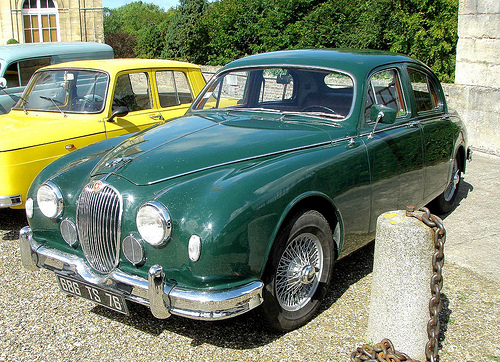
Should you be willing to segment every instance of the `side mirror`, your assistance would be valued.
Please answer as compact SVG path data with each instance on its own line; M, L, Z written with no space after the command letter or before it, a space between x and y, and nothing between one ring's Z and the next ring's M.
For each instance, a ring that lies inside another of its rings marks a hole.
M7 81L5 77L0 77L0 89L4 89L7 88Z
M392 108L382 105L375 104L371 108L370 116L370 120L378 123L379 122L386 124L392 124L394 123L396 119L397 111Z
M114 122L116 117L122 117L126 116L129 112L127 107L118 107L118 108L114 110L111 116L107 121L110 122Z
M372 139L375 132L377 126L379 122L386 124L392 124L395 122L397 113L396 110L386 106L376 104L371 107L370 116L371 121L375 122L374 126L371 133L367 138Z

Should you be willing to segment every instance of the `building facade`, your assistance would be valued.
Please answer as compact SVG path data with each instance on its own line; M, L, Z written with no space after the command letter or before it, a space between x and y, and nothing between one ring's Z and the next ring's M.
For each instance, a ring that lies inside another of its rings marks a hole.
M102 0L0 0L0 45L5 45L9 39L14 39L20 43L51 42L104 42L103 23L103 13Z

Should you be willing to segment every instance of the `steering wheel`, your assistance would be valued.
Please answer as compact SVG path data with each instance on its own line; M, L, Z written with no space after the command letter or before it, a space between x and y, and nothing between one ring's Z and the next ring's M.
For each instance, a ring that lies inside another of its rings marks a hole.
M317 105L311 105L307 106L300 111L305 112L309 110L318 109L325 110L328 112L333 113L331 114L336 114L336 112L330 108L326 107L327 106Z

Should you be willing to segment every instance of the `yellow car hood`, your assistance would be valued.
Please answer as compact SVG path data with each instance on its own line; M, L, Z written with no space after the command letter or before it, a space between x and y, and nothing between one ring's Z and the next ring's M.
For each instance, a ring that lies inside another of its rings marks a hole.
M91 121L82 119L88 118L88 115L76 114L66 114L65 118L61 113L53 112L35 112L31 111L26 114L22 111L13 111L0 117L0 152L26 148L44 144L48 144L60 141L69 140L97 133L104 133L104 124L98 122L94 116Z

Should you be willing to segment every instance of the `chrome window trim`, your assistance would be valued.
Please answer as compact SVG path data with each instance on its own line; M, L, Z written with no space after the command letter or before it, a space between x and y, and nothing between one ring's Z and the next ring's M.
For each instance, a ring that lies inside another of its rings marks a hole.
M354 111L356 102L356 97L357 81L353 74L344 70L340 70L340 69L322 66L302 65L282 63L275 64L264 63L260 65L253 65L236 67L217 72L209 81L203 89L203 90L208 89L222 76L228 73L232 72L245 71L253 69L278 68L283 68L313 70L324 72L335 72L346 75L352 80L353 92L351 107L349 113L342 119L348 119ZM200 92L193 102L190 108L192 112L205 112L208 110L200 109L195 109L195 106L202 100L204 92ZM210 111L223 111L225 108L218 108Z

